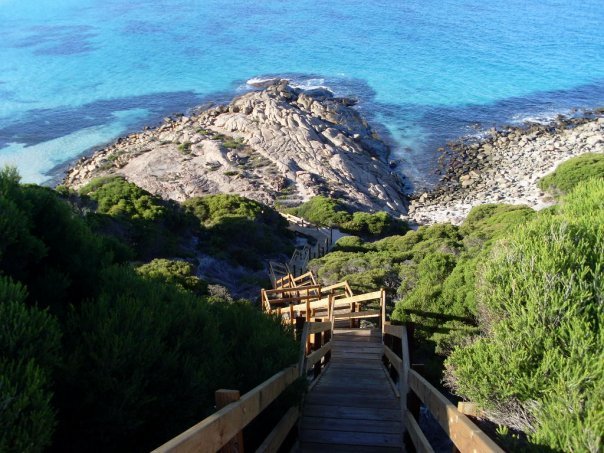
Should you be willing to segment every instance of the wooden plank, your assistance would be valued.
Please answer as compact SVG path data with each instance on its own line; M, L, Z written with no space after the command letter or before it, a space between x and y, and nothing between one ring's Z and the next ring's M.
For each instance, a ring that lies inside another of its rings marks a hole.
M298 407L291 407L286 413L264 441L256 451L256 453L277 453L282 444L297 421L299 417L300 412Z
M458 411L456 407L443 395L426 380L414 370L409 370L408 374L410 387L427 407L437 420L443 429L449 436L459 451L463 453L479 451L482 452L503 452L503 450L483 432L467 417Z
M381 360L382 355L383 355L381 350L360 350L356 352L349 350L345 350L341 349L334 345L332 345L332 355L336 355L344 359L349 359L353 360L356 358L368 359L373 360Z
M311 429L320 430L343 431L350 431L352 425L349 420L326 417L303 417L300 424L302 430ZM400 434L402 430L402 425L400 421L388 420L389 421L379 420L359 420L353 425L363 432Z
M237 390L220 389L215 392L215 404L217 409L221 409L231 403L240 400L240 392ZM229 442L220 449L220 453L244 452L243 432L239 431Z
M319 290L321 289L321 285L313 285L309 286L305 286L300 288L301 289L293 288L283 288L264 290L264 291L267 296L271 295L278 294L307 291L314 290Z
M339 299L338 302L346 303L350 303L363 302L373 300L380 299L382 294L381 290L379 291L348 297L343 299Z
M320 297L315 294L310 294L304 295L295 296L280 298L272 299L268 299L268 302L272 305L270 306L277 305L284 305L282 306L288 305L292 302L298 302L304 300L308 300L317 299ZM293 307L295 308L298 306L296 305Z
M250 422L285 390L299 375L296 367L292 366L280 372L247 393L238 402L232 403L208 417L171 440L154 450L154 452L173 452L184 453L206 451L217 451L222 447Z
M378 317L382 314L380 310L369 310L365 311L359 312L354 312L343 314L334 314L334 320L356 319L372 317Z
M403 366L403 362L402 359L397 356L388 346L384 345L383 346L383 350L384 354L390 362L392 364L399 375L399 377L402 373Z
M347 360L338 360L334 365L338 368L375 368L382 362L380 356L369 356L371 357L361 358L360 357L354 358L347 358Z
M306 398L309 403L319 403L325 406L338 406L346 405L354 407L354 406L366 408L376 408L380 409L384 408L389 409L399 409L399 403L397 399L395 399L393 393L391 398L378 398L373 395L359 395L354 393L342 395L334 394L330 395L322 394L320 395L315 391L306 397Z
M379 337L371 336L356 336L344 334L338 334L334 336L334 341L338 343L344 343L344 346L349 343L352 347L352 343L358 344L361 343L367 343L367 347L371 343L377 346L381 344L381 340Z
M393 447L400 446L402 442L402 435L400 432L395 434L389 433L371 433L355 431L341 431L311 430L302 430L302 435L304 439L308 439L318 443L332 443L338 445L371 446L378 446Z
M308 348L309 336L309 323L305 322L303 327L301 336L300 341L300 349L298 357L299 357L298 370L299 375L303 374L305 370L305 364L306 356Z
M410 412L407 412L405 418L406 427L413 444L415 448L418 453L435 453L431 446L418 424Z
M304 444L300 446L298 450L291 450L301 453L336 453L340 452L349 453L401 453L401 447L388 447L366 446L355 446L349 445L341 446L330 444L322 444L311 442L304 442Z
M317 350L308 355L306 359L306 364L305 368L307 371L311 368L325 356L325 354L331 350L331 343L327 343Z
M381 343L378 339L374 340L372 337L362 337L358 338L347 336L337 335L331 338L337 346L342 349L358 350L367 348L368 349L372 349L381 350Z
M347 328L339 328L335 331L340 334L345 334L357 336L378 336L381 340L381 329L371 328L362 329L354 328L353 329Z
M310 323L309 332L311 334L323 332L329 330L331 330L332 325L331 322L312 322Z
M353 420L389 420L400 421L401 417L399 409L378 408L368 407L357 407L346 405L335 407L327 405L318 402L314 403L305 404L303 412L304 416L324 416L326 413L335 418L339 418Z
M379 394L383 391L386 386L384 382L382 381L375 383L370 383L363 385L355 386L351 384L345 383L342 384L335 381L330 381L326 382L321 382L321 386L317 384L314 388L314 392L318 392L319 395L331 394L336 395L348 395L353 394L367 396Z

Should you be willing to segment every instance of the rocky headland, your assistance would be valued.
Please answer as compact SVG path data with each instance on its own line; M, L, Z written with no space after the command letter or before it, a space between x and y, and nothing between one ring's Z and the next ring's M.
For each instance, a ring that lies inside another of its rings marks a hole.
M405 214L407 202L402 190L402 181L388 166L388 148L355 109L353 99L335 97L326 90L305 91L293 88L285 81L275 81L260 91L249 92L233 100L230 104L213 107L191 115L165 119L160 126L127 136L88 157L80 159L67 173L63 184L76 188L99 176L119 175L158 196L179 201L195 196L218 193L235 193L271 205L277 202L286 205L297 204L319 194L341 199L360 210L385 210L396 215Z
M585 116L578 118L559 118L550 124L531 124L520 127L509 127L498 130L493 129L481 140L460 140L442 149L443 178L434 190L417 195L412 199L409 209L409 219L418 224L430 224L444 222L460 224L474 206L487 203L525 204L537 210L555 203L553 198L539 189L537 183L540 178L553 171L561 163L572 157L589 152L604 153L604 112L594 112L586 112Z

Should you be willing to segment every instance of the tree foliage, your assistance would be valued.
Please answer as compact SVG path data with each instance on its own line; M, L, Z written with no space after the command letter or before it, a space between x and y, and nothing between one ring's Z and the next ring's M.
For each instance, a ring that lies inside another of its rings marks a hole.
M200 248L211 254L238 264L257 269L262 267L264 259L280 254L290 254L293 249L293 234L287 229L288 223L278 212L267 206L252 200L236 195L211 195L203 197L195 197L187 200L182 204L187 212L195 216L203 229L200 238Z
M497 243L482 266L476 294L479 308L481 335L472 344L455 350L448 360L448 379L457 392L497 414L503 422L530 432L532 444L562 451L599 451L604 431L604 311L601 304L604 299L604 179L579 184L562 202L555 214L541 215Z
M364 212L350 212L352 210L339 201L331 198L320 196L315 196L308 201L297 207L287 210L293 214L299 216L312 223L320 226L335 227L346 233L369 238L379 238L399 234L403 234L409 230L407 223L393 217L385 212L368 213Z
M26 307L27 292L24 286L4 276L0 276L0 319L2 323L0 330L0 349L3 353L0 357L0 451L41 452L50 445L56 423L55 418L56 412L52 403L52 373L60 363L60 335L58 323L54 317L35 307Z
M155 199L140 201L146 196L123 181L98 182L87 194L103 201L102 213L86 214L90 202L68 193L61 195L50 189L20 184L15 170L6 169L0 172L0 281L0 350L0 451L41 451L48 448L58 451L149 451L213 411L213 392L220 387L236 388L244 392L296 360L297 347L291 333L275 318L269 317L247 302L219 303L219 297L199 297L204 285L193 276L191 267L182 261L157 260L142 266L138 271L124 261L124 238L133 239L123 229L133 225L142 231L171 232L188 214L173 205ZM118 193L131 198L125 204L113 197ZM103 222L103 235L92 231Z
M157 258L148 263L138 266L136 270L138 274L148 278L164 282L184 290L189 290L199 295L206 294L208 285L194 274L194 268L189 262L164 259Z

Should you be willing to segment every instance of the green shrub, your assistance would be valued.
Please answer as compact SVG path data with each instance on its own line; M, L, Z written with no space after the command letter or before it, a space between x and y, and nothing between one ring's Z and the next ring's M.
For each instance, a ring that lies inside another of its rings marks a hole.
M101 275L104 290L97 300L88 302L70 316L66 329L68 356L61 401L63 409L60 428L59 445L68 445L77 451L92 443L103 451L149 451L213 412L214 391L219 388L238 388L243 393L281 369L295 361L297 348L291 332L285 331L278 320L267 316L248 304L209 304L187 292L177 291L162 282L142 279L127 266L106 269Z
M119 217L126 217L130 219L136 219L155 220L163 217L166 213L166 209L161 200L135 185L127 181L123 177L117 176L109 177L96 178L80 189L80 194L89 197L98 203L98 212Z
M288 223L278 212L267 206L252 200L236 195L211 195L203 197L197 197L186 200L183 205L186 212L196 217L204 230L201 236L201 246L203 251L238 264L258 269L262 267L262 260L280 254L289 254L293 248L293 234L287 229Z
M27 297L27 292L23 286L0 275L0 319L2 323L0 330L0 349L2 353L0 360L0 451L41 452L50 445L56 423L55 410L52 404L51 375L59 363L60 345L60 334L57 321L46 312L33 307L27 307L24 303Z
M334 199L321 196L315 196L308 201L297 207L289 210L293 215L301 217L314 224L322 226L337 227L351 220L352 216L344 205L338 201Z
M345 236L339 239L338 239L332 250L334 251L353 252L362 252L366 250L363 240L357 236Z
M382 237L403 234L409 230L408 224L401 220L395 218L384 212L371 213L359 212L355 212L351 220L344 223L340 226L341 230L347 233L367 237Z
M531 441L537 446L563 451L597 451L602 445L604 402L604 339L603 335L604 315L601 304L604 293L603 265L604 257L604 179L578 184L572 193L563 199L557 213L540 216L526 226L515 230L509 239L498 242L482 268L482 277L477 284L477 298L481 313L480 326L483 333L472 345L456 349L448 360L449 381L459 393L499 415L503 422L529 432Z
M51 189L20 185L17 173L7 168L0 172L0 347L3 352L0 362L0 451L38 451L49 448L55 451L143 451L158 446L213 411L213 392L222 386L247 390L296 360L297 347L290 331L284 329L278 319L266 316L248 303L220 303L216 295L211 302L177 286L197 286L184 263L154 262L143 268L144 278L129 265L115 266L116 252L128 250L121 242L125 228L155 228L160 234L174 234L168 227L177 223L181 213L168 203L158 203L166 212L157 219L137 210L135 189L126 187L133 208L118 211L115 216L98 213L80 217L86 202L68 193L72 206ZM284 220L261 207L251 225L259 221L271 229L270 219ZM111 241L92 232L88 224L104 223L104 234L112 235ZM251 237L237 232L241 249ZM8 278L28 286L29 293ZM63 342L59 350L59 324ZM48 312L38 309L36 305L51 308ZM94 190L100 195L104 183Z
M29 291L28 303L38 302L42 306L51 306L56 314L67 306L93 294L98 288L97 270L111 260L111 254L104 250L104 241L93 234L82 219L76 216L68 204L50 189L32 185L20 186L18 180L8 174L6 170L0 173L0 206L4 212L0 219L0 270L14 279L26 283Z
M319 226L338 227L341 231L354 235L370 238L380 238L391 235L399 234L403 234L409 230L407 223L393 217L385 212L368 213L364 212L357 212L351 213L349 208L339 201L331 198L320 196L315 196L308 201L297 207L286 210L294 215L301 217L310 222Z
M222 144L225 148L230 149L239 149L243 147L244 147L244 142L242 138L225 138Z
M604 178L604 154L587 153L582 155L572 158L558 166L554 172L542 178L538 184L541 189L545 190L557 195L568 193L579 183L587 180L591 178Z
M183 211L177 203L163 200L149 193L120 177L96 178L80 190L82 196L96 201L96 212L89 214L86 218L88 223L94 231L105 237L117 237L122 242L126 243L134 252L134 258L145 261L157 257L187 256L187 243L194 229L193 219ZM125 250L118 248L114 249L116 253L127 254Z
M158 280L175 286L184 290L189 290L199 295L207 294L207 282L205 282L194 275L194 268L190 263L183 261L177 261L165 259L155 259L150 262L136 268L137 273L147 278Z
M191 143L189 142L185 142L180 144L179 143L178 148L179 152L186 155L190 154L191 150Z

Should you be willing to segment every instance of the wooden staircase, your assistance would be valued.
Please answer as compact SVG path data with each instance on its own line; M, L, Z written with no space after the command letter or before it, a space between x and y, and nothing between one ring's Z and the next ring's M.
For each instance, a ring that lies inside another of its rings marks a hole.
M219 390L216 396L218 411L156 449L156 452L242 453L244 449L242 431L295 381L305 379L309 385L303 404L290 407L256 451L262 453L283 451L280 446L297 431L298 437L291 452L402 452L407 446L410 451L433 452L432 446L418 425L419 404L423 404L438 422L455 447L454 451L465 453L504 452L463 413L416 371L410 365L407 331L405 326L394 326L386 321L385 290L355 296L347 282L326 286L319 285L312 273L296 277L289 274L277 279L274 289L261 291L262 307L265 312L279 315L285 324L295 325L300 335L300 358L298 363L281 371L241 397L236 390ZM359 328L360 319L372 319L371 327ZM230 395L230 403L225 405L225 395ZM408 404L408 396L415 402Z

